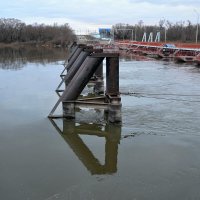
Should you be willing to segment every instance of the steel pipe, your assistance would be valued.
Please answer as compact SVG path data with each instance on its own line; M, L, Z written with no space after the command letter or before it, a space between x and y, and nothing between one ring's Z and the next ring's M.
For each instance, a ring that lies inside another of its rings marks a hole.
M96 58L94 57L88 56L82 64L70 82L67 86L66 89L63 94L62 101L75 100L76 100L86 85L89 81L92 76L101 62L103 61L104 57L100 57Z

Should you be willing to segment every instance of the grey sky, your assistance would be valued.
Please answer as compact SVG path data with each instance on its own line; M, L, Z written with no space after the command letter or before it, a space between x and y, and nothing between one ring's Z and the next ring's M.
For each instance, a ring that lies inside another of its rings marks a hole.
M139 20L143 20L145 24L157 24L160 19L166 19L172 21L172 22L190 20L193 24L197 23L197 14L194 9L200 14L200 0L170 0L166 1L162 0L69 0L20 0L11 0L3 1L1 0L0 13L0 17L11 18L16 18L26 22L27 23L32 23L34 22L51 24L55 22L62 23L69 23L72 28L77 29L90 29L99 26L109 26L118 23L123 23L136 24Z

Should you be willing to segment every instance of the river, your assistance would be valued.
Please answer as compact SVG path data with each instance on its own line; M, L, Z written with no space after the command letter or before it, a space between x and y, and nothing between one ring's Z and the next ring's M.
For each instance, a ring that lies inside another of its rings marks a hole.
M67 120L59 119L52 121L47 118L50 111L58 99L55 89L61 80L59 75L63 69L63 64L67 56L68 51L57 49L28 49L24 48L16 49L0 49L0 159L0 199L5 200L120 200L189 200L200 199L199 187L200 183L200 108L200 69L193 64L178 64L171 61L152 60L142 61L129 57L120 59L120 87L122 102L122 125L109 124L105 119L103 110L93 109L77 109L75 120ZM88 87L86 91L90 92L92 88Z

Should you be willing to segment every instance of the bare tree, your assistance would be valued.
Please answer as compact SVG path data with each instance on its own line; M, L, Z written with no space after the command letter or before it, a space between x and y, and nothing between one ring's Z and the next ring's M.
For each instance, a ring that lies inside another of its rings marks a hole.
M126 31L120 31L120 29L126 30L126 29L130 28L134 30L135 32L135 37L136 39L141 41L142 37L145 31L148 35L152 31L154 35L158 32L162 33L161 34L161 41L165 42L165 31L167 31L167 40L169 41L190 42L194 42L195 40L196 25L191 23L191 21L181 21L174 23L170 22L169 20L161 19L158 23L158 25L151 26L147 25L144 25L144 23L141 19L137 24L133 26L126 24L117 24L113 26L113 28L115 32L115 39L130 39L130 32ZM200 34L197 39L200 40Z
M69 26L68 24L60 25L59 27L56 23L52 26L43 24L38 24L36 23L31 25L27 25L21 21L17 19L10 18L6 19L1 17L0 22L0 42L4 43L21 42L42 43L50 42L54 44L59 45L65 46L72 42L76 40L76 37L72 30Z

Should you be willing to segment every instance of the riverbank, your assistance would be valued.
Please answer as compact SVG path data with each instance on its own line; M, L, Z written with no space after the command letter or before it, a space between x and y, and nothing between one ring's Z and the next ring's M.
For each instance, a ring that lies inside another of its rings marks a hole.
M65 46L60 44L56 44L48 42L15 42L11 43L0 43L0 48L8 48L6 47L14 48L29 47L29 46L38 47L56 48L68 48L68 45Z

